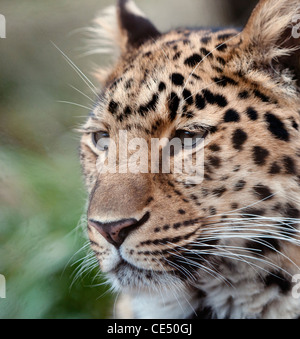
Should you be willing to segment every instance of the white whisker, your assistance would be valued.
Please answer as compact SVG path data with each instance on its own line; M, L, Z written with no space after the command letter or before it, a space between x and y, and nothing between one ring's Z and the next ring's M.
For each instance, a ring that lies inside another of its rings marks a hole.
M90 111L94 110L92 109L94 108L86 106L76 103L67 101L63 101L60 100L56 102L60 103L67 104L68 104L72 105L86 109Z
M98 97L97 90L96 86L92 83L90 79L86 76L64 52L53 42L51 42L55 48L59 51L68 63L73 69L80 77L89 88L96 97Z
M197 263L182 256L182 254L172 247L171 246L171 250L179 254L176 254L172 252L167 252L172 256L174 256L181 260L179 260L179 262L191 264L189 265L193 266L198 267L202 269L204 271L211 275L215 278L219 279L223 282L227 283L227 279L222 276L221 274L216 271L209 268L199 263ZM169 242L168 243L173 246L175 245ZM191 280L195 280L195 278L196 277L192 276L193 279ZM182 269L183 269L182 266L177 266ZM172 262L172 264L176 264L174 263ZM179 247L181 246L176 246Z
M81 94L88 99L94 104L95 100L94 100L86 94L80 90L78 89L74 86L70 84L69 85L70 87L76 91Z

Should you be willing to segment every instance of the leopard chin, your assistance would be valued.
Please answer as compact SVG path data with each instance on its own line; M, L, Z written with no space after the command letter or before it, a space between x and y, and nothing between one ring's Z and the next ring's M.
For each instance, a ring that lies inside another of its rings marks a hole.
M124 292L130 293L137 292L139 293L144 292L149 293L158 292L159 290L163 290L167 291L173 288L175 290L184 285L180 279L174 275L169 272L154 271L150 269L142 269L135 266L123 260L114 269L107 274L108 279L111 283L113 287L118 291L120 290Z

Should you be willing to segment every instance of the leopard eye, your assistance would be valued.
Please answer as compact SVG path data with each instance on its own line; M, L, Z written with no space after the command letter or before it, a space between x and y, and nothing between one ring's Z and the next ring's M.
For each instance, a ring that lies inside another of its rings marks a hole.
M182 144L184 147L185 148L194 148L207 136L208 132L207 130L199 131L195 132L191 132L186 130L177 130L175 134L175 137L181 139Z
M98 132L93 132L92 135L92 140L94 145L98 150L103 151L107 151L109 148L109 143L110 141L108 132L100 131Z

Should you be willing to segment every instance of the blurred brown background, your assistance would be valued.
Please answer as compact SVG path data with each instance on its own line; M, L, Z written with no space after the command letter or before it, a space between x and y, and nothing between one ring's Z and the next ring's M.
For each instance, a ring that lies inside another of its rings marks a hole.
M92 257L85 257L87 252L86 241L81 227L86 195L82 182L77 154L79 137L73 130L83 121L89 109L58 101L66 101L85 106L91 105L88 99L71 86L93 97L92 93L53 45L52 40L88 77L94 66L107 62L106 56L81 57L84 38L78 29L88 26L97 12L116 2L111 0L45 0L41 1L27 0L1 0L0 13L6 17L7 29L6 39L0 39L0 273L6 277L6 299L0 299L0 318L109 318L113 298L105 286L100 286L102 281ZM162 31L181 26L243 26L257 0L136 0L137 4ZM80 265L83 260L86 264Z

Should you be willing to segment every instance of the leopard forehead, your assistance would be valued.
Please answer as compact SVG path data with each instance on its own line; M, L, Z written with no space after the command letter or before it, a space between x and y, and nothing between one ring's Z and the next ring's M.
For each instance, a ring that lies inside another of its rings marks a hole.
M106 85L107 93L104 97L106 104L105 111L111 114L117 122L127 122L132 116L143 121L157 116L172 123L179 115L186 119L193 119L195 111L203 109L205 98L201 96L201 92L209 96L209 87L215 84L219 87L219 92L228 84L237 85L237 81L224 75L223 70L226 60L230 55L224 53L230 42L225 41L231 38L233 45L237 43L239 32L233 31L214 34L208 31L193 32L188 31L170 33L154 41L149 42L134 55L130 56L119 66ZM220 94L216 101L217 106L222 107L227 106L226 98Z
M278 86L283 79L274 78L263 71L254 71L248 68L249 62L242 59L243 51L239 47L243 42L239 31L231 29L215 32L208 30L182 30L172 31L154 40L148 41L138 49L124 55L106 80L98 102L90 116L87 124L96 127L99 122L104 122L109 130L130 129L137 126L148 134L160 124L184 126L184 124L199 121L199 116L203 125L216 125L220 120L224 119L228 121L238 119L236 111L245 113L253 123L257 120L259 108L266 110L277 109L281 106L293 106L297 101L297 95L292 86ZM298 113L295 107L291 107L288 118L297 126Z

